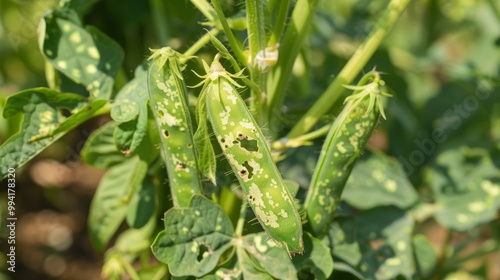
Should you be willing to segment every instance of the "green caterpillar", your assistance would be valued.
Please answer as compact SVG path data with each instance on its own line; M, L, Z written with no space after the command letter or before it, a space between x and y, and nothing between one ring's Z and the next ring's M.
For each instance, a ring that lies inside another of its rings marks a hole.
M204 62L207 75L203 76L205 84L201 95L205 100L208 117L218 141L225 156L230 164L244 191L247 199L257 218L270 237L276 242L279 247L286 249L290 256L303 252L302 225L300 217L296 209L292 198L273 160L266 140L244 102L239 95L235 87L241 87L231 77L237 77L240 73L234 75L227 73L218 60L218 54L210 67Z
M191 126L191 121L188 108L186 101L186 91L185 86L179 65L179 60L182 55L167 47L154 51L150 58L151 62L148 72L148 89L150 97L150 103L158 128L161 140L161 146L165 157L165 161L169 178L169 182L174 205L181 207L188 207L193 194L197 193L201 193L201 186L200 179L197 167L196 153L193 141L193 130Z
M336 209L340 202L342 191L356 161L360 156L378 121L380 114L385 119L381 97L388 94L381 92L380 88L383 83L377 72L372 71L364 76L358 86L345 86L350 89L356 90L356 93L345 99L347 103L338 117L333 124L323 145L308 191L304 207L306 211L310 229L318 236L322 236L328 228L333 219Z

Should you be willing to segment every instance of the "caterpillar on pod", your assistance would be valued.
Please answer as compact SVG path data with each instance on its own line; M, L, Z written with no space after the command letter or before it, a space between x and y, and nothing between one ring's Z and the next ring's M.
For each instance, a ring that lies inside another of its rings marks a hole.
M357 86L345 86L356 92L345 100L346 104L330 129L322 148L308 191L304 207L306 211L308 220L308 226L316 236L322 236L326 231L333 220L335 212L340 202L342 193L346 182L357 160L361 154L377 123L380 115L385 119L381 97L390 95L381 91L381 87L385 83L381 80L378 72L373 71L366 74Z
M161 146L168 174L171 193L173 200L174 206L184 207L188 207L192 196L196 193L201 193L201 186L199 174L197 166L197 156L193 140L193 130L191 126L191 121L186 100L187 95L183 78L181 72L179 59L183 56L168 47L156 50L152 50L153 54L149 58L151 61L148 72L148 89L150 97L150 105L154 115L161 139Z
M294 204L293 199L286 186L273 160L266 140L243 100L239 95L236 88L241 88L233 78L239 77L242 73L232 74L228 73L219 62L219 55L216 55L210 67L203 61L207 74L200 77L205 79L199 85L204 84L201 95L204 99L208 117L216 137L225 157L228 161L236 175L250 205L262 227L275 242L277 246L286 250L290 256L303 252L302 225L300 216Z

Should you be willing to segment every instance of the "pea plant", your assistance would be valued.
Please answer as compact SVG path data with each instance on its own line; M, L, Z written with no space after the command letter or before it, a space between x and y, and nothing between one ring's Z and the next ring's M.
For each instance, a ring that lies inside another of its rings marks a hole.
M150 1L158 44L144 47L141 60L129 80L122 64L126 55L120 45L97 27L85 25L86 14L95 1L61 0L43 16L38 29L38 44L45 61L47 86L23 90L7 98L3 111L5 119L22 113L21 130L0 146L0 177L4 178L11 168L21 167L69 132L93 118L100 117L109 120L90 135L80 153L81 160L93 167L106 170L96 190L88 217L89 236L95 250L104 253L103 277L117 279L437 279L453 273L466 261L483 256L499 248L496 241L482 242L473 254L463 250L478 240L473 234L460 244L453 243L452 232L464 232L493 221L500 204L499 168L488 152L472 147L446 150L439 154L426 176L437 203L430 202L412 183L416 182L404 168L405 163L371 142L399 117L395 99L400 95L391 74L370 60L411 0L386 0L376 22L342 66L326 81L313 85L315 78L306 71L316 58L307 54L315 17L322 4L320 0L245 0L237 1L207 0L173 1L177 5L188 5L199 18L197 39L182 47L166 37L167 16L162 14L161 1ZM435 219L449 231L440 256L421 229L429 219ZM305 95L295 94L305 88ZM462 192L452 191L456 185Z

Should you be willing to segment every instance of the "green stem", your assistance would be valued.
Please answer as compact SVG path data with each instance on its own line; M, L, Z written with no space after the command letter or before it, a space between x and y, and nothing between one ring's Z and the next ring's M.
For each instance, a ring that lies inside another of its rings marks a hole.
M126 84L128 83L129 79L123 67L120 67L118 70L117 74L116 74L113 86L114 91L117 92Z
M259 71L257 64L255 60L259 51L264 50L266 46L266 40L264 24L264 2L260 0L246 0L247 23L248 31L248 37L251 61L251 63L249 67L251 80L257 84L260 88L264 88L265 78L264 74ZM262 120L261 95L261 91L252 90L251 104L250 108L256 111L255 117L258 124L261 125L268 121Z
M319 0L298 0L295 6L290 23L284 36L283 42L279 49L280 52L277 63L273 69L272 76L268 81L267 92L268 117L269 119L280 109L284 99L286 89L291 75L294 62L303 44L312 21Z
M279 141L274 142L272 145L274 150L283 150L289 148L295 148L303 145L319 137L326 135L330 129L332 125L332 123L330 123L314 131L300 136L292 139L286 139L286 138Z
M219 4L218 0L212 0L212 3L219 18L219 20L228 39L228 41L234 54L235 54L236 58L241 65L247 65L247 59L233 33Z
M358 48L348 62L327 89L292 129L287 138L294 138L305 133L311 129L319 120L335 103L341 96L344 89L343 85L350 84L356 77L366 64L396 21L403 12L411 0L392 0L387 9L378 22L378 23L364 41Z
M219 203L221 207L231 221L233 225L237 225L239 217L239 214L234 210L241 206L242 202L232 191L231 191L229 187L222 187L220 190L219 195L217 201L221 202Z
M217 13L209 3L208 1L204 0L191 0L191 3L207 18L209 22L215 22L217 19Z
M210 36L210 39L215 48L218 50L220 55L231 63L232 66L234 71L239 72L242 70L235 59L234 58L229 52L225 46L214 36ZM251 88L251 90L256 92L260 92L260 90L259 86L244 76L240 76L241 80L247 85Z
M190 48L183 53L184 56L189 57L194 55L210 41L211 36L215 36L218 34L219 30L220 29L214 28L208 32L197 40ZM185 59L181 59L181 63L185 63Z
M150 0L150 4L152 13L153 22L160 45L161 46L166 46L169 38L170 38L170 33L168 29L168 23L167 19L168 17L165 12L165 7L162 0Z
M280 0L279 5L277 13L273 31L270 38L269 45L272 46L278 43L279 43L282 34L285 27L287 17L290 4L290 0Z
M441 246L441 255L438 256L436 264L436 274L434 278L432 279L443 279L441 278L445 275L444 268L444 264L447 259L450 252L451 246L451 241L453 236L453 232L452 231L447 229L446 232L446 236L445 240Z
M462 267L465 262L481 257L490 253L495 252L499 249L499 245L497 241L489 239L491 240L486 241L476 250L472 253L461 258L451 259L444 264L441 271L447 272L456 270L458 268Z
M244 225L246 216L246 212L247 204L245 200L241 205L239 216L239 217L235 231L235 237L241 237L243 232Z

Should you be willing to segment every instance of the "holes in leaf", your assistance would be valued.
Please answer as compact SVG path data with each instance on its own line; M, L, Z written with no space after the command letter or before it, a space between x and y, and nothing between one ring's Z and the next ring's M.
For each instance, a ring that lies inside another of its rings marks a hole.
M62 115L66 117L68 117L72 115L72 114L69 110L65 108L60 108L62 109L59 109ZM90 105L89 107L88 105L87 110L92 107Z
M197 259L198 262L202 261L210 252L210 248L204 244L202 243L201 243L198 248L198 252Z
M253 139L249 139L248 136L241 140L240 141L240 146L250 152L256 152L259 150L257 140Z
M164 112L162 110L158 110L158 114L161 118L162 117L164 116Z
M166 138L170 137L169 136L169 134L168 130L164 130L163 133Z
M245 139L245 136L242 132L238 131L237 134L237 139L240 140L240 141Z
M190 148L192 148L194 146L190 143L188 143L187 147Z
M245 169L245 175L247 174L249 175L247 175L250 180L253 177L254 173L253 174L254 169L248 164L248 161L246 161L242 164L244 167L245 168L240 171L240 175L242 175L242 173Z
M176 169L177 171L186 169L186 164L181 162L178 162L176 166Z

